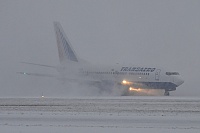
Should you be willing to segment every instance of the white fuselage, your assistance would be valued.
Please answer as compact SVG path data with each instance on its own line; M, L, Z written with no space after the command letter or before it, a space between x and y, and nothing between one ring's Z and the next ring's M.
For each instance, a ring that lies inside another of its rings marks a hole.
M99 82L107 81L116 83L128 86L130 87L148 89L163 89L169 91L177 90L175 89L184 82L180 77L180 75L176 72L166 72L164 69L152 67L148 67L122 66L118 65L112 66L103 66L87 65L89 64L82 65L74 63L71 67L69 67L69 63L67 66L63 67L65 71L59 71L61 72L63 76L68 76L73 77L74 74L80 78L84 78L84 80L93 81L101 81Z

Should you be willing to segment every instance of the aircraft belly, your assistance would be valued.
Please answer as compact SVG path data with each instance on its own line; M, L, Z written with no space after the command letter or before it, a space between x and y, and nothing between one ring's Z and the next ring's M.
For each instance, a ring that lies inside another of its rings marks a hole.
M141 88L148 89L164 89L170 91L176 90L177 85L174 84L170 82L137 82L136 85L137 87L137 83L138 84L142 85Z

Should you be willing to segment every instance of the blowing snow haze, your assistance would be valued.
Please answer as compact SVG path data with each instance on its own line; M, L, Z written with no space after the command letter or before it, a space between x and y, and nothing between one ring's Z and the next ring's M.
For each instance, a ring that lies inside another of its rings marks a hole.
M185 0L150 0L152 1L144 0L127 0L123 1L119 0L103 0L99 1L87 0L83 1L75 0L62 1L44 0L42 1L38 0L30 1L24 0L12 1L0 0L0 16L1 20L0 27L0 59L1 63L0 72L0 97L37 97L43 94L49 96L61 96L65 97L68 93L66 84L55 79L30 76L25 76L15 73L22 71L36 73L46 73L55 74L56 70L22 64L19 62L30 62L55 66L59 64L58 50L57 49L55 35L52 22L59 21L62 25L71 43L79 56L88 61L95 64L128 64L148 66L161 66L171 71L178 71L186 82L178 88L172 95L183 96L200 96L199 81L200 69L199 55L200 47L199 43L200 27L200 1L196 0L189 1Z

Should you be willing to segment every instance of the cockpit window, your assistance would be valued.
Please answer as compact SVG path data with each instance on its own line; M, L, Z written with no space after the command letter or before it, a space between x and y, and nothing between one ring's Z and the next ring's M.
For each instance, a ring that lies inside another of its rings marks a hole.
M179 75L179 73L177 72L166 72L166 75Z

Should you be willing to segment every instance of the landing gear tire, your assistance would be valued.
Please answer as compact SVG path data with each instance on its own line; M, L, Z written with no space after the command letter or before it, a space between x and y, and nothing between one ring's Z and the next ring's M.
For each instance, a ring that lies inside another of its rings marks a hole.
M165 90L164 96L169 96L170 95L169 91Z

